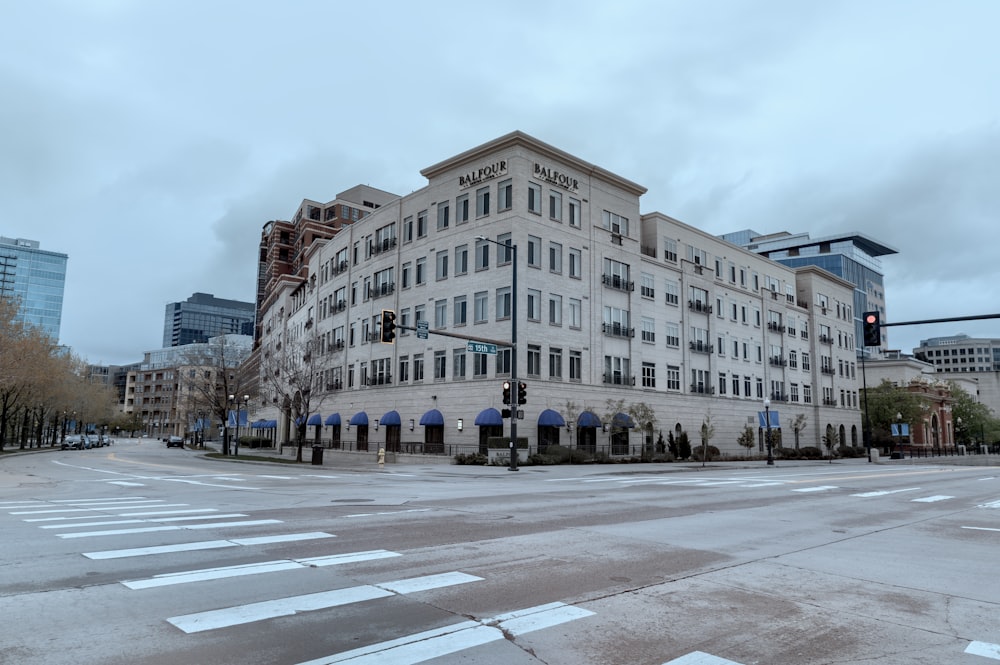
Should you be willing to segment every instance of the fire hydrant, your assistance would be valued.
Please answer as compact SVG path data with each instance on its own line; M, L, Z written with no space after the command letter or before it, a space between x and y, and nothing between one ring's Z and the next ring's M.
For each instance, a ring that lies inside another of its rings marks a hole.
M385 458L385 452L384 448L379 448L377 455L377 462L380 470L384 468Z

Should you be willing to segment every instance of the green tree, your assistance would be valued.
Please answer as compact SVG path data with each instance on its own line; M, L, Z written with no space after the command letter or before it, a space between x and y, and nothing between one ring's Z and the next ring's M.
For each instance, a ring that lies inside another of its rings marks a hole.
M702 465L705 466L706 461L708 454L708 445L715 432L714 427L711 422L711 416L707 414L700 428L700 434L702 445Z
M824 446L827 448L830 462L832 464L833 455L835 450L839 444L839 436L835 428L828 425L825 434L822 439Z
M740 435L737 439L737 443L741 446L747 449L747 457L750 458L750 450L756 445L754 430L748 425L746 425Z
M887 446L892 443L891 425L898 422L911 423L919 422L921 416L921 397L903 388L896 386L888 380L884 380L877 386L868 388L861 402L864 413L866 428L870 423L873 446Z

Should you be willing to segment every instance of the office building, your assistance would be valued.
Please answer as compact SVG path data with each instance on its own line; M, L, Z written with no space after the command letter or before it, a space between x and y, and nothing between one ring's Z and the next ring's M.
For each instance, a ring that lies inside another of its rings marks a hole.
M709 443L729 455L747 455L737 440L749 426L762 451L762 417L767 401L784 446L817 445L831 431L846 445L861 445L854 284L815 266L787 267L658 212L640 213L641 185L517 131L423 169L427 186L364 211L368 214L294 253L296 268L268 281L260 297L258 353L265 418L279 421L279 440L291 439L291 417L307 417L313 433L349 448L423 449L448 453L484 451L492 437L507 436L511 422L503 417L502 383L513 378L526 384L526 402L518 407L517 433L533 451L555 444L618 456L636 455L671 434L686 433L696 443L701 425L710 422L715 434ZM306 357L317 363L318 383L308 385L310 414L294 414L294 402L274 387L290 361ZM392 344L379 343L382 310L396 313L397 334ZM294 221L280 223L291 239L296 236ZM293 218L301 220L312 203L305 201ZM280 225L268 222L265 237Z
M818 266L852 283L854 287L853 309L855 318L855 338L862 341L861 313L872 311L879 312L883 321L887 321L884 280L880 257L898 253L896 250L861 233L853 232L812 239L807 232L795 234L785 232L763 235L752 230L745 230L720 236L729 241L792 268L810 265ZM888 347L887 328L882 328L881 345L878 349L867 349L870 354L882 354ZM858 345L858 352L864 350L864 346Z
M42 250L38 241L0 236L0 297L15 297L20 303L20 320L38 328L55 342L59 341L68 255L60 253Z
M168 347L207 342L212 337L228 334L253 336L255 307L253 303L217 298L210 294L196 293L184 301L166 304L164 323L163 346Z

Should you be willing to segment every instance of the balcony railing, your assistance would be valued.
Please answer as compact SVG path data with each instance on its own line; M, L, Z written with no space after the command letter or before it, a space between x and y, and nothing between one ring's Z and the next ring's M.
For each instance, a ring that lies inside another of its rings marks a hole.
M700 341L690 341L689 346L690 350L701 353L713 353L715 347L711 344Z
M617 275L612 275L604 274L602 277L602 282L605 286L624 291L634 291L634 281L629 281Z
M396 237L384 239L378 242L371 242L369 245L369 255L376 255L391 250L396 246L397 242Z
M395 283L386 283L370 287L368 293L368 298L377 298L387 296L395 292Z
M714 386L705 385L697 384L691 384L689 392L693 394L706 395L712 395L716 392Z
M820 335L819 338L819 342L825 344L832 344L834 340L831 336L825 335Z
M388 373L383 375L379 375L368 377L367 385L372 386L383 385L387 385L391 384L391 377Z
M702 301L698 300L688 300L688 306L689 310L702 313L711 314L713 310L712 306Z
M633 386L635 385L635 376L627 376L621 373L605 373L603 376L603 382L606 384L616 385Z
M346 310L347 306L347 302L344 300L339 300L333 307L333 312L338 313Z
M606 335L620 337L634 337L635 329L616 323L610 324L605 322L602 326L602 332Z
M769 360L771 365L778 367L784 367L787 365L787 361L784 357L780 356L772 356Z
M769 331L775 332L781 334L783 334L786 330L785 326L781 325L780 323L774 322L768 322L767 326Z
M338 264L333 267L333 274L338 275L347 270L349 266L349 262L345 260L338 263Z
M836 372L834 368L830 367L821 367L821 373L825 375L829 375L832 376L836 374Z

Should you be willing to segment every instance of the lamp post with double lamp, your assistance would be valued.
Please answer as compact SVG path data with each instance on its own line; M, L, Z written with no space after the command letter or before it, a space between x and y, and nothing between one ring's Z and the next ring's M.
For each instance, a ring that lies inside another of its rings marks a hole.
M509 471L518 471L517 441L516 430L518 401L517 394L519 384L518 380L517 341L517 272L518 265L517 254L517 245L512 243L503 243L479 234L476 239L492 243L511 251L512 270L511 283L511 382L511 399L510 410L511 414L510 435L510 458Z
M235 429L236 433L233 439L233 455L238 456L239 439L240 417L241 412L240 407L241 403L245 408L249 416L248 405L249 395L245 394L241 397L234 395L229 395L229 401L235 405Z
M771 434L771 427L769 411L770 405L770 398L765 398L763 403L765 411L765 431L767 455L767 465L773 465L774 463Z

